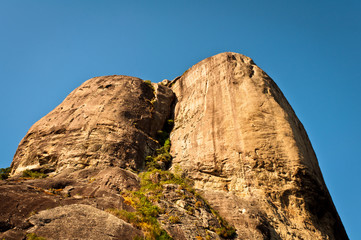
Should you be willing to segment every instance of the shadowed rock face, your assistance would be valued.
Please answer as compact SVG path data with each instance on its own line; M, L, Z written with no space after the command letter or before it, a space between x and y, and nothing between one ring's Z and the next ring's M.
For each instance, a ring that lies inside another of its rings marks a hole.
M175 127L171 134L173 165L179 165L195 183L195 187L201 191L209 202L229 221L235 225L241 238L252 239L348 239L333 204L325 184L314 152L305 130L281 91L268 75L255 65L249 57L234 53L222 53L204 60L187 70L171 87L177 98L175 110Z
M88 80L75 90L56 108L32 126L18 147L12 165L12 174L17 174L27 169L45 169L51 171L59 172L67 168L79 169L89 166L114 166L124 168L140 169L143 165L144 158L158 146L154 138L157 130L161 129L170 112L170 106L173 100L173 94L171 90L161 85L155 84L151 85L138 78L125 76L108 76L104 77L98 77Z
M137 211L127 193L141 189L143 179L135 172L144 171L145 157L153 154L160 145L156 138L157 131L162 129L166 120L174 116L175 126L171 133L172 170L194 181L194 189L204 197L178 183L164 181L156 203L162 210L157 217L160 225L173 239L223 239L217 233L223 223L210 207L212 207L237 230L237 239L348 239L325 184L314 152L306 132L288 102L272 79L258 67L249 58L237 53L222 53L202 61L171 82L165 81L160 84L150 84L138 78L125 76L109 76L92 78L73 91L58 107L33 125L19 145L12 164L12 178L0 182L0 223L0 238L11 239L24 239L27 233L34 233L49 239L69 238L90 239L131 239L149 234L111 215L108 209L117 209L129 212ZM25 169L40 170L50 175L45 179L25 179L19 177ZM160 183L162 176L158 171L149 176L153 184ZM69 231L58 231L54 229L69 229Z

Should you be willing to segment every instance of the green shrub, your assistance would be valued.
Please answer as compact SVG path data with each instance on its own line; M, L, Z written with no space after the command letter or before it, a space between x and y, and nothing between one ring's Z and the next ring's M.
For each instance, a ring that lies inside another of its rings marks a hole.
M185 189L196 196L197 200L194 207L198 208L201 207L205 207L210 209L212 213L218 220L220 228L213 229L219 236L226 239L230 239L235 238L236 234L235 228L227 223L215 210L211 208L209 204L198 194L195 191L191 186L192 185L191 181L186 178L182 178L180 174L174 174L168 171L161 170L157 169L153 169L139 174L141 181L141 186L139 191L134 195L140 194L144 196L146 195L149 201L156 201L160 200L163 196L163 184L177 184L180 188ZM141 210L141 212L151 215L153 209L148 205L143 200L139 203L143 205L146 210ZM169 221L174 224L180 221L179 217L175 216L169 217ZM185 209L191 214L193 214L195 210L193 207L189 206ZM158 215L160 212L158 208Z
M11 168L9 167L7 168L0 168L0 180L4 180L8 178L11 171Z
M172 224L180 223L180 219L179 216L170 216L169 218L169 222Z
M165 230L161 230L161 231L158 237L159 240L171 240L174 238L171 238Z
M45 239L47 238L39 237L34 233L30 233L26 235L27 238L25 239L30 240L47 240Z
M164 213L164 210L153 204L162 197L162 187L163 181L169 179L172 174L168 172L154 169L153 170L139 174L141 181L141 188L137 191L128 191L123 193L124 201L127 204L132 206L135 210L134 212L129 212L125 210L113 209L108 209L107 211L120 218L132 224L136 227L142 229L145 234L145 239L162 239L167 240L172 239L165 230L163 230L158 222L157 218L159 214ZM148 158L149 161L152 158Z
M195 213L195 209L193 207L189 206L187 206L186 209L188 213L188 214L193 215Z
M170 140L171 139L167 138L164 143L164 145L163 145L165 150L169 152L171 145Z
M144 81L146 85L150 87L153 91L155 91L154 86L153 88L152 83L150 80L146 80Z
M157 206L152 203L142 191L131 191L126 193L125 200L127 202L135 208L135 212L129 212L125 210L113 209L107 209L107 211L120 218L132 224L136 227L142 229L145 234L146 239L172 239L161 227L157 220L157 217L162 210Z
M145 163L147 171L151 171L154 169L159 169L166 168L166 169L170 166L172 159L172 157L169 152L170 148L170 141L168 137L167 139L165 139L163 143L164 145L156 150L154 155L152 156L147 156L145 159ZM165 164L164 165L160 165L157 163L161 162Z
M160 144L160 145L164 145L165 142L168 138L169 140L169 133L165 131L160 130L158 131L157 132L156 139L157 139Z
M172 158L165 146L162 147L156 150L156 156L154 157L154 161L160 161L165 163L168 164L171 162Z
M137 226L139 222L141 222L139 218L136 213L137 212L129 212L125 210L121 209L106 209L106 211L125 221L134 225Z
M168 169L171 163L172 159L172 157L169 152L171 147L171 143L169 138L170 136L170 131L172 130L174 123L173 119L168 119L165 123L163 129L156 132L156 138L159 143L161 147L155 150L155 152L153 156L147 156L145 160L145 164L146 168L147 171L151 171L155 169ZM159 162L163 163L164 164L159 164Z
M22 176L26 178L46 178L47 176L48 175L41 172L32 170L26 170L24 171L23 172Z
M226 227L222 226L221 228L217 228L216 231L217 234L221 237L227 239L231 239L235 238L236 234L236 231L234 227Z
M148 156L145 158L145 162L146 168L148 171L151 170L155 169L159 169L161 168L157 162L158 161L155 161L154 157L150 156Z
M165 184L176 184L180 185L184 188L190 188L186 180L180 177L175 175L171 172L157 169L153 169L152 171L144 172L139 175L141 179L141 191L147 191L147 189L151 190L155 189L162 190L162 186ZM158 175L159 181L155 183L155 181L153 181L154 177L154 175ZM158 186L160 187L155 187Z

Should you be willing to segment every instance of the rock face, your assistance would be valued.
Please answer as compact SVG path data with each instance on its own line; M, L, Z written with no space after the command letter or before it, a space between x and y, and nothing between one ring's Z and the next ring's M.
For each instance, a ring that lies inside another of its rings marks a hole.
M0 182L0 197L1 201L0 210L0 238L17 240L22 239L28 233L34 233L47 239L124 239L124 232L134 232L128 236L143 235L139 230L130 231L128 227L118 220L114 220L114 216L102 210L115 208L133 211L133 208L125 203L120 191L134 190L139 189L139 179L137 175L126 170L114 167L102 168L96 168L92 167L68 173L64 172L58 175L44 179L12 179ZM118 228L115 228L111 231L104 225L104 221L113 226L120 224ZM92 230L83 231L79 229L85 226L90 226ZM77 212L79 218L75 219L71 212ZM51 229L58 228L56 232ZM86 217L89 222L84 222ZM72 206L75 204L74 208L65 206ZM49 211L53 209L58 209L54 211ZM103 212L100 216L98 212ZM90 206L88 208L81 206Z
M115 240L119 239L130 240L137 236L142 236L141 231L135 228L128 223L110 214L90 206L81 204L73 204L71 205L63 206L43 211L40 213L30 217L30 223L35 226L33 231L37 231L37 233L43 236L46 235L48 239L90 239L94 240L103 239ZM62 225L62 229L58 227Z
M348 239L345 231L326 187L314 152L305 130L280 90L270 77L254 64L250 58L234 53L223 53L206 59L195 65L173 81L163 80L159 85L128 76L109 76L90 79L76 89L55 109L32 126L20 144L13 160L11 178L0 182L0 239L25 239L27 234L33 234L50 239L131 239L136 238L211 239ZM170 135L172 162L169 172L165 166L149 165L149 159L154 159L156 154L168 154L166 141L158 139L170 117L174 119L174 127ZM47 178L41 179L22 178L22 173L29 170L46 174Z
M235 225L241 238L252 239L346 239L347 237L324 182L316 157L305 130L281 91L268 75L255 65L251 59L240 54L232 53L223 53L206 59L195 65L183 74L171 87L177 98L175 110L175 127L171 134L173 165L180 165L188 177L194 179L196 188L202 191L206 199L230 222Z
M12 165L12 173L17 174L27 169L45 169L49 171L59 172L68 168L80 169L86 166L114 166L124 168L140 169L144 164L144 158L157 147L157 143L154 139L156 132L161 129L170 112L170 106L173 100L173 94L171 90L161 85L147 83L138 78L125 76L108 76L104 77L97 77L89 80L73 91L61 104L31 127L27 134L21 142L16 152Z

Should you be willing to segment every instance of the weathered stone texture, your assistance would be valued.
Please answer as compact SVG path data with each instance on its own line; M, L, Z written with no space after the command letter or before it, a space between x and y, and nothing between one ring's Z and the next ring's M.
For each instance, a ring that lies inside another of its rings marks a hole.
M223 239L213 230L221 227L217 218L201 197L184 189L180 188L180 186L176 184L168 184L164 186L163 194L164 198L159 203L160 207L166 210L165 214L161 214L158 219L162 224L163 228L169 233L169 235L175 239L183 240L190 239L200 239L200 238L207 239ZM179 219L177 222L170 221L171 217Z
M222 53L204 60L190 68L177 80L170 84L176 95L177 101L175 108L175 127L171 134L173 165L179 165L186 172L187 176L195 180L195 187L203 191L206 198L223 216L237 227L240 238L253 239L348 239L324 182L316 157L305 130L284 96L272 79L258 67L254 63L250 58L237 53Z
M170 112L170 106L173 100L173 94L171 90L161 85L147 83L138 78L117 75L113 76L98 77L88 80L70 94L59 106L33 125L19 145L12 164L12 174L18 174L27 169L43 169L58 172L68 168L79 169L89 166L113 166L126 168L141 169L144 163L144 157L150 153L157 147L157 143L154 139L156 132L161 129Z
M141 231L135 228L131 225L111 214L88 205L80 204L73 204L71 205L61 206L51 209L42 211L30 217L29 221L33 226L29 231L50 240L67 239L83 239L96 240L100 239L109 240L116 240L121 239L128 240L132 240L137 236L139 237L143 235Z
M326 187L314 152L306 132L288 102L272 79L249 58L237 53L221 53L200 62L172 81L164 80L159 85L128 76L107 76L90 79L72 92L58 107L33 125L19 145L12 164L12 178L6 181L0 181L0 239L24 239L27 233L35 233L50 239L129 239L146 233L109 214L105 209L118 209L134 212L136 206L126 199L126 192L140 190L141 182L136 172L144 171L145 157L153 154L160 146L155 137L167 119L174 116L175 125L171 135L172 170L192 180L197 193L174 183L162 183L163 191L156 204L163 209L158 218L160 225L175 239L222 239L216 234L223 223L211 207L215 208L224 219L237 228L237 239L348 239L347 235ZM27 169L39 170L49 174L47 179L25 179L20 177L22 172Z
M57 238L57 233L51 234L51 229L46 228L47 234L42 231L35 231L34 224L33 222L29 222L29 218L40 212L57 207L78 204L92 206L100 211L112 208L134 211L132 207L126 204L120 193L121 191L134 190L139 189L139 180L136 174L126 170L114 167L100 168L91 167L68 173L64 172L53 177L44 179L12 179L8 181L0 181L0 239L12 240L23 239L27 233L34 231L40 236L47 236L47 239L76 239L65 234L63 238ZM98 221L97 215L93 215L93 227L99 236L107 234L106 228L102 225L102 221ZM66 220L52 222L52 228L66 229L64 222ZM78 227L85 223L77 222L72 223L74 219L68 218L68 224L73 224ZM129 229L122 229L126 232L118 232L116 236L123 234L128 234ZM79 239L90 239L88 236L78 234ZM101 239L113 239L111 238L98 238Z

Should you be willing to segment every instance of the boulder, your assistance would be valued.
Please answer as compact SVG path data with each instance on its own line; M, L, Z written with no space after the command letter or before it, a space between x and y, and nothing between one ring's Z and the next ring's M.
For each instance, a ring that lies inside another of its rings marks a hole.
M109 213L102 211L91 206L80 204L75 204L71 205L61 206L47 210L42 211L30 217L29 222L34 226L27 231L30 233L34 233L38 236L40 236L50 240L67 239L83 239L96 240L100 239L109 240L118 240L116 239L133 240L136 236L140 237L143 236L141 231L135 228L131 225Z

